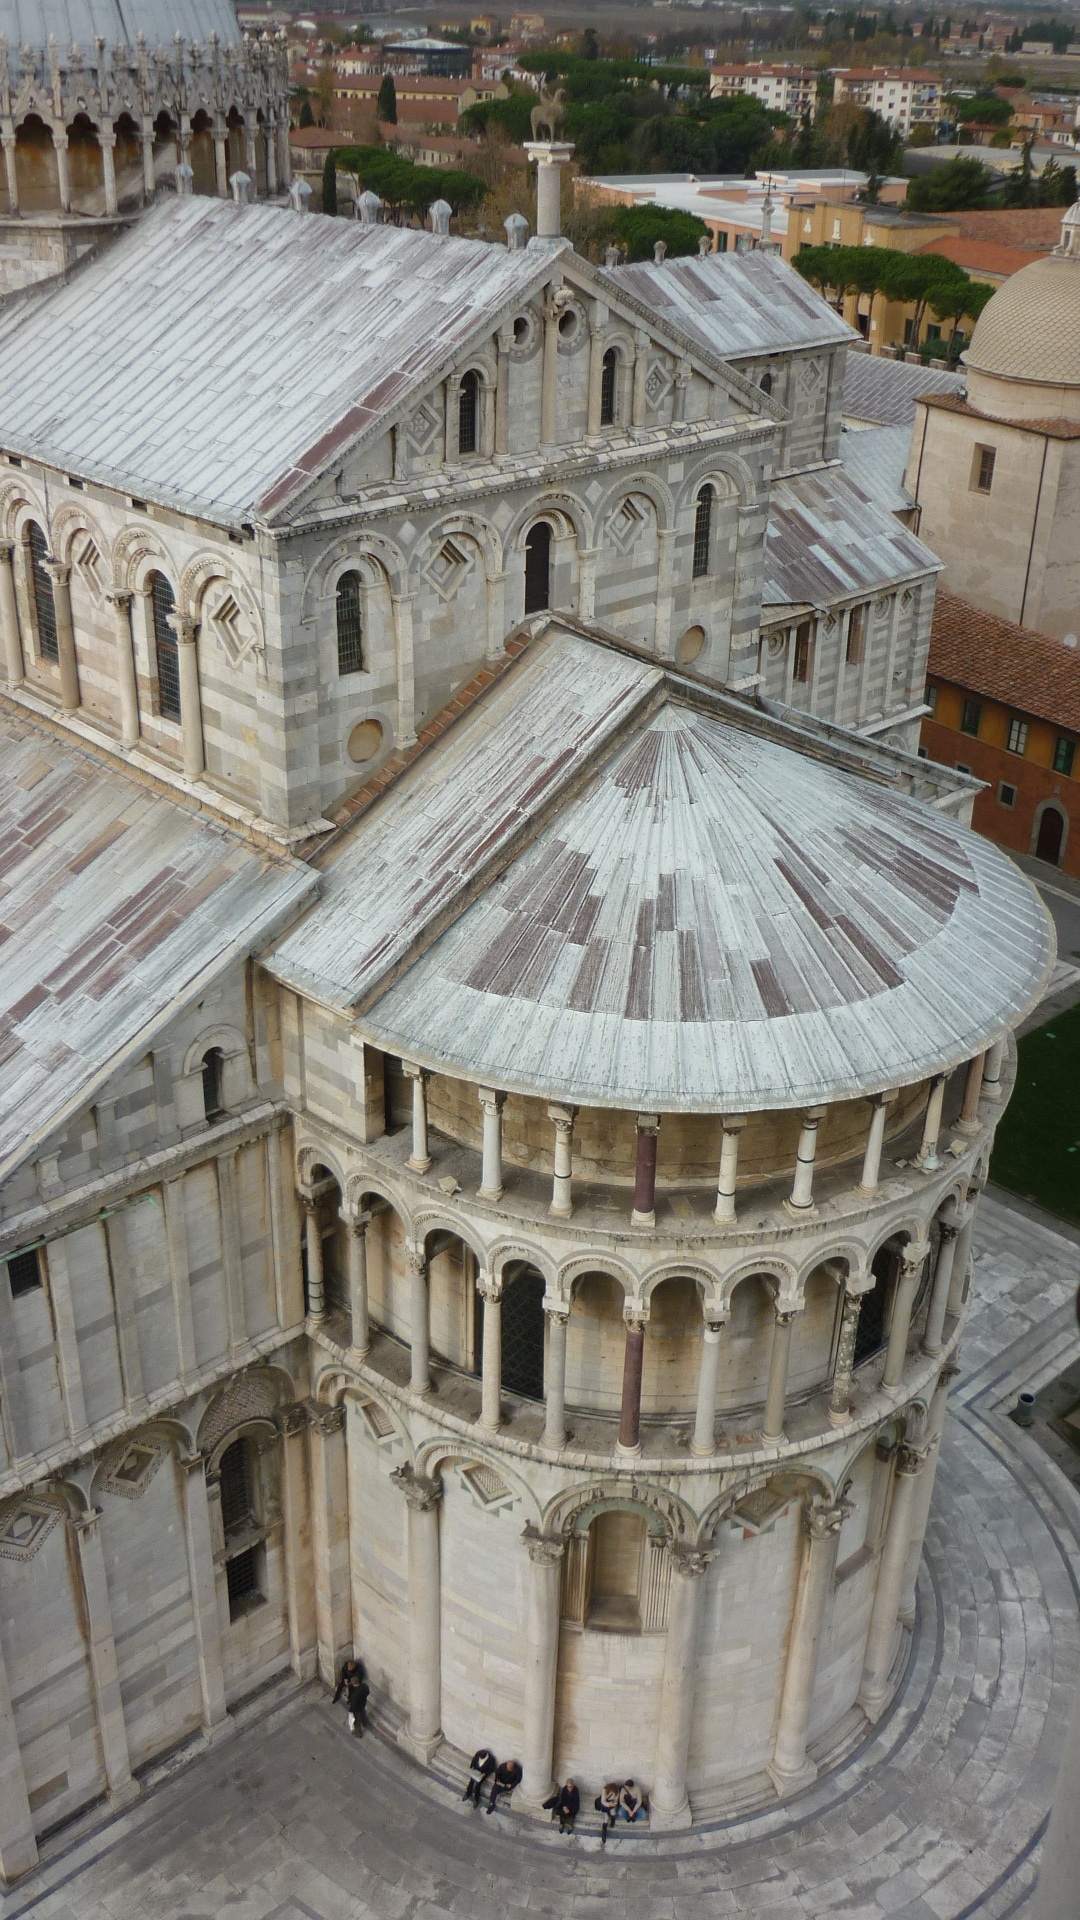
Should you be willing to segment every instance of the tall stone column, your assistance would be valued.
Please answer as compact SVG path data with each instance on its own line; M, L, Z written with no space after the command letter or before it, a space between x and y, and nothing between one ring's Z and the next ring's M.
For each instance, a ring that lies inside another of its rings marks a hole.
M818 1128L826 1110L823 1106L805 1110L798 1145L796 1166L791 1195L784 1203L787 1210L797 1217L809 1217L816 1211L813 1199L813 1185Z
M482 1366L482 1398L481 1425L492 1431L497 1430L501 1422L501 1320L502 1280L481 1273L476 1284L484 1302Z
M53 141L56 158L58 189L61 211L71 212L71 196L69 158L69 140L66 130L53 127Z
M276 146L277 140L276 123L271 120L266 129L264 137L266 160L267 194L271 197L278 191L278 175Z
M944 1325L950 1291L956 1246L960 1229L954 1221L942 1220L939 1224L940 1238L929 1305L922 1343L924 1353L932 1357L940 1353L943 1345Z
M689 1451L697 1456L704 1457L715 1453L715 1431L717 1390L723 1322L705 1319L702 1329L702 1342L700 1355L694 1430Z
M181 716L183 773L187 781L196 782L202 778L205 770L205 750L197 649L198 624L188 617L173 613L167 616L167 621L177 636L178 668Z
M705 1572L711 1556L680 1542L669 1546L671 1565L666 1643L660 1700L654 1780L650 1804L650 1824L655 1831L689 1828L692 1817L686 1787L686 1771L694 1708L699 1620Z
M929 1250L927 1242L914 1242L906 1246L896 1287L881 1385L888 1387L898 1386L903 1378L912 1313Z
M917 1157L917 1164L925 1171L937 1170L941 1163L938 1152L946 1078L944 1074L938 1074L931 1079L924 1120L923 1137Z
M713 1214L714 1222L719 1225L734 1224L736 1217L737 1170L740 1134L747 1122L747 1116L727 1116L722 1121L722 1142L716 1201Z
M547 1340L545 1382L545 1425L543 1439L545 1445L552 1448L563 1448L566 1440L565 1393L567 1328L569 1315L568 1311L557 1308L547 1310Z
M100 1513L95 1510L74 1518L71 1523L76 1541L87 1634L87 1644L94 1705L109 1800L114 1807L122 1807L138 1796L139 1788L132 1775L99 1523Z
M312 1526L318 1671L325 1682L335 1684L341 1661L352 1648L350 1584L348 1478L344 1404L333 1406L314 1404L310 1408L310 1441L312 1501Z
M224 199L228 198L228 172L227 129L215 127L213 131L213 137L215 156L215 183L217 196Z
M523 1778L518 1797L527 1811L538 1815L552 1786L554 1734L559 1640L561 1563L566 1546L563 1537L544 1535L529 1522L523 1534L530 1560L526 1616L522 1766Z
M3 131L2 140L9 213L18 214L20 210L16 158L16 137L14 132Z
M635 428L643 427L646 423L647 401L646 385L650 345L649 335L644 328L635 328L634 335L635 354L634 358L632 382L631 425Z
M774 1326L765 1404L761 1432L761 1439L768 1444L783 1441L791 1341L795 1312L776 1308L774 1312Z
M991 1103L999 1103L1002 1096L1002 1072L1007 1038L1003 1036L991 1046L986 1055L982 1085L982 1098Z
M118 211L118 202L115 163L116 134L114 130L102 127L99 132L99 142L102 156L105 205L106 216L115 216Z
M312 1577L313 1559L308 1470L308 1409L300 1403L283 1407L275 1418L282 1437L282 1511L284 1534L284 1556L291 1669L302 1682L314 1678L317 1666L317 1638L314 1591Z
M773 1756L767 1769L781 1797L802 1788L816 1778L817 1768L807 1754L807 1739L814 1692L825 1607L831 1587L840 1530L851 1505L842 1500L834 1505L811 1503L803 1509L804 1537Z
M631 1221L633 1225L651 1227L655 1226L655 1196L659 1115L640 1114L636 1123L636 1155L634 1200Z
M351 1346L354 1353L363 1357L370 1349L370 1335L367 1254L367 1229L373 1216L368 1212L352 1213L342 1209L342 1217L346 1226L348 1238L348 1278L351 1322Z
M918 1481L925 1459L924 1453L906 1444L896 1450L893 1495L882 1552L868 1634L859 1701L871 1722L877 1722L888 1698L888 1684L895 1651L903 1582L911 1539Z
M0 1882L8 1884L37 1865L38 1854L19 1743L2 1649L0 1649Z
M504 1093L482 1086L478 1091L483 1118L482 1178L477 1197L494 1202L503 1194L502 1167L502 1112L506 1097Z
M624 1310L625 1338L619 1435L616 1450L618 1454L634 1456L640 1453L640 1418L645 1326L645 1316L638 1310Z
M14 577L14 543L4 540L0 545L0 625L2 636L5 678L9 687L18 687L24 678L24 663Z
M553 1189L549 1212L557 1218L570 1218L572 1214L572 1151L573 1129L577 1108L550 1104L548 1114L555 1127L553 1170Z
M560 310L555 303L553 292L550 287L544 301L544 323L541 386L541 425L540 438L541 446L546 448L556 444L558 436L558 354Z
M406 1260L410 1277L410 1388L415 1393L424 1394L430 1391L430 1338L427 1258L423 1247L410 1244L406 1249Z
M957 1131L966 1135L976 1134L980 1129L979 1106L982 1093L983 1078L987 1057L986 1051L974 1056L969 1063L965 1083L961 1112L957 1125Z
M208 1740L222 1728L227 1717L214 1553L214 1537L204 1456L198 1454L181 1458L186 1547L199 1683L203 1734Z
M322 1239L316 1199L310 1195L302 1195L302 1201L305 1217L305 1243L307 1259L307 1315L314 1320L322 1320L325 1314L325 1295Z
M70 566L48 558L44 564L51 581L57 635L58 665L62 706L66 712L77 710L81 703L78 668L70 592Z
M156 184L154 162L154 135L153 124L145 115L140 135L142 154L143 180L143 195L145 202L153 198Z
M140 722L136 671L132 644L131 613L133 596L130 592L114 590L105 595L112 605L114 619L117 679L121 724L121 739L123 746L130 748L138 744L140 733Z
M917 1488L911 1520L911 1534L898 1612L901 1622L906 1625L914 1624L916 1608L916 1588L930 1512L942 1437L947 1416L948 1398L952 1383L959 1373L959 1367L951 1361L943 1367L928 1409L924 1442L926 1454L925 1464L917 1479Z
M866 1143L862 1172L859 1184L859 1191L868 1194L876 1192L880 1178L880 1168L888 1109L897 1096L894 1092L885 1092L875 1096L871 1102L871 1120Z
M850 1395L859 1320L863 1295L845 1292L835 1366L828 1411L829 1423L837 1428L846 1425L851 1419Z
M403 1071L412 1083L412 1146L410 1155L405 1164L412 1172L425 1173L432 1165L429 1151L428 1130L427 1085L430 1076L428 1071L410 1063L403 1061Z
M413 1756L426 1766L443 1740L441 1725L441 1591L438 1505L443 1491L438 1481L418 1474L408 1464L392 1473L407 1501L407 1544L409 1651L409 1722L403 1741Z

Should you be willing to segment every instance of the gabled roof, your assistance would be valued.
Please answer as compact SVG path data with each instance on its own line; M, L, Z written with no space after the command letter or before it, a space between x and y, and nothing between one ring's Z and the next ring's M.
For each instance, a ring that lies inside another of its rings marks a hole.
M153 1033L183 1000L284 923L317 883L312 871L291 860L266 857L220 828L5 709L0 712L0 1180L133 1051L148 1046Z
M873 425L912 425L918 399L926 393L962 393L966 384L964 375L850 350L845 357L842 410L846 418Z
M791 266L776 255L754 250L742 253L718 254L627 266L606 271L605 277L652 308L662 320L674 325L721 359L735 360L785 350L847 343L856 337L852 329Z
M17 68L19 51L25 45L44 50L51 36L57 39L62 59L76 43L89 63L93 59L95 40L102 38L107 47L128 48L134 55L139 35L149 46L173 49L174 37L179 34L187 41L206 42L215 33L221 45L241 43L242 36L231 0L4 0L0 8L0 30L7 39L11 68Z
M857 488L890 513L897 514L911 510L916 502L903 486L911 440L911 428L905 425L857 429L842 429L838 449L845 475Z
M972 692L1058 726L1080 732L1080 649L988 612L939 588L936 598L927 671Z
M919 1078L969 1056L1034 1003L1051 960L1049 921L1033 889L998 849L936 812L856 773L858 749L832 748L703 685L553 623L546 636L356 823L323 863L323 896L263 962L275 974L328 1004L356 1009L358 1031L392 1052L494 1087L634 1111L744 1111L847 1097Z
M238 521L279 512L358 435L388 419L417 385L438 375L475 333L542 282L551 265L551 246L522 251L423 232L194 197L164 201L70 279L0 313L0 445L130 492L220 519Z
M762 606L808 603L820 606L852 594L879 592L888 584L939 570L942 564L880 501L878 485L868 486L837 467L796 475L773 484L766 537Z

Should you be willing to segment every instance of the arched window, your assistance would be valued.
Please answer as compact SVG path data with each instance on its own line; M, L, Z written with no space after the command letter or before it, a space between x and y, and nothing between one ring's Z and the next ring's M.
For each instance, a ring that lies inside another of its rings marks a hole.
M771 370L766 370L761 379L759 384L761 392L767 395L771 395L773 388L773 376Z
M248 1439L242 1438L230 1444L221 1456L219 1470L222 1528L225 1539L225 1565L230 1621L235 1621L263 1600L265 1557L261 1536L251 1445Z
M44 532L37 523L31 522L28 529L27 542L30 561L30 579L34 621L39 652L43 659L56 663L59 658L53 583L45 565L49 556L48 543Z
M525 614L546 609L551 605L550 581L552 529L546 521L538 521L529 531L525 544Z
M163 573L154 572L150 578L158 700L158 709L161 716L176 721L181 720L181 707L178 640L168 620L175 608L175 597L170 583Z
M204 1112L207 1121L213 1121L221 1117L225 1111L223 1099L223 1074L224 1058L222 1050L217 1046L208 1050L203 1059L201 1068Z
M545 1316L543 1306L545 1283L542 1275L531 1266L515 1264L507 1274L501 1314L501 1382L508 1392L541 1401L544 1396L544 1368Z
M695 516L692 573L694 578L705 576L709 573L712 517L714 490L711 485L705 484L697 497Z
M616 348L608 348L604 354L602 364L600 418L601 425L612 425L616 423L618 367L619 357Z
M458 429L458 449L460 455L478 452L480 378L476 370L469 370L462 377L459 389Z
M887 1339L889 1310L899 1264L899 1254L891 1244L878 1250L872 1262L874 1284L871 1290L863 1295L857 1330L853 1362L856 1367L882 1349Z
M339 676L364 671L362 642L361 583L359 572L352 570L343 574L338 581L336 592L336 627L338 668Z

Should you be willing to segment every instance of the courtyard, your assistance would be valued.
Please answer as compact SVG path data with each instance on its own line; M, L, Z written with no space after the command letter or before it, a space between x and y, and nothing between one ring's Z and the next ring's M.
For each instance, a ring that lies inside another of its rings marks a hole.
M321 1688L284 1685L243 1709L232 1734L188 1764L148 1775L139 1801L110 1824L92 1819L45 1844L41 1869L0 1901L0 1920L122 1920L144 1915L166 1920L497 1920L538 1914L626 1920L803 1920L829 1914L848 1920L1004 1920L1027 1909L1080 1654L1080 1494L1032 1436L1007 1419L1019 1387L1041 1390L1080 1354L1074 1312L1080 1238L989 1191L980 1208L974 1307L953 1392L919 1592L919 1624L904 1682L893 1709L843 1763L789 1803L714 1823L705 1815L691 1835L622 1834L601 1853L591 1806L572 1841L501 1810L492 1820L463 1806L449 1786L427 1778L378 1734L355 1742Z

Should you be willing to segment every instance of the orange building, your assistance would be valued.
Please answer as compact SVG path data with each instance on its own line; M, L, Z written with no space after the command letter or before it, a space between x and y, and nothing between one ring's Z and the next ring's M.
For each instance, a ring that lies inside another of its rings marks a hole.
M960 769L987 783L974 802L973 827L1010 851L1031 854L1080 878L1080 648L1034 632L938 589L928 664L927 699L932 714L922 724L920 753L931 760Z

